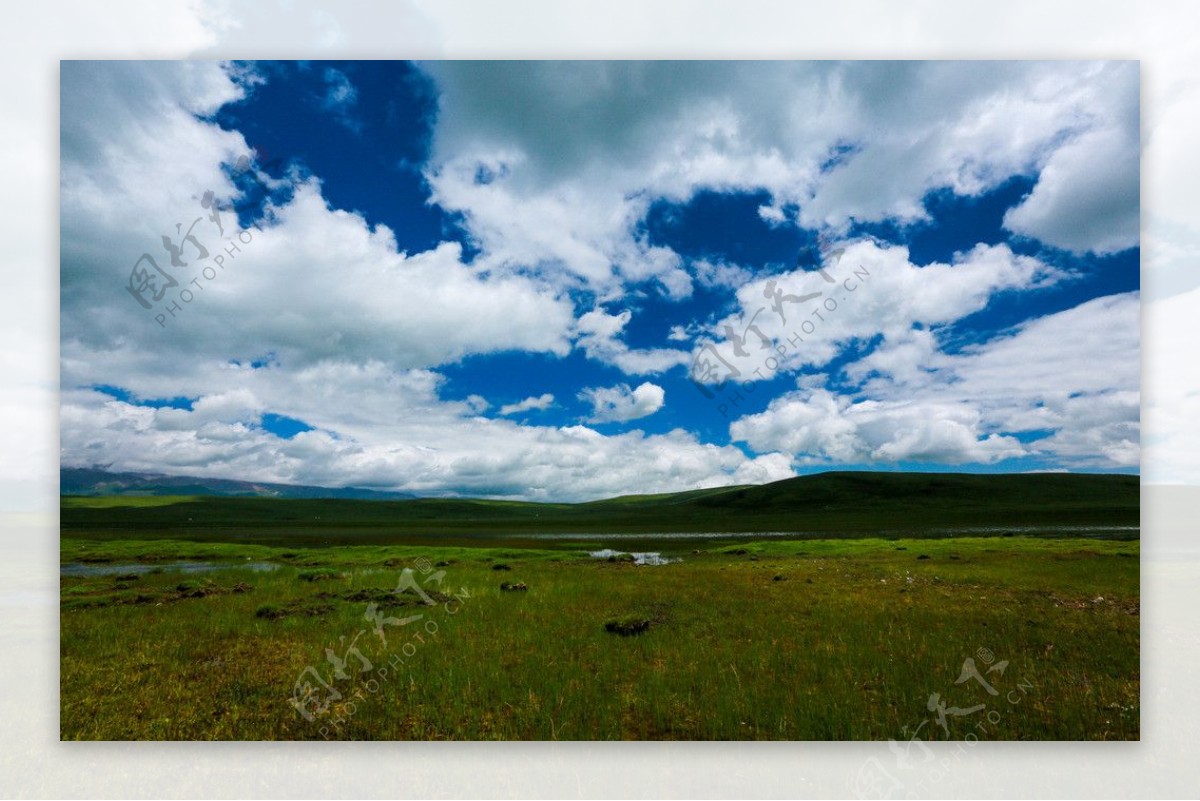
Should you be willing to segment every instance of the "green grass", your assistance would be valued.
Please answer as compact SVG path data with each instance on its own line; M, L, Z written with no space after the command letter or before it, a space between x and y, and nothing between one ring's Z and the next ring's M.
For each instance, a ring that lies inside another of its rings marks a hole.
M62 561L107 564L215 561L226 569L187 576L169 569L128 580L107 576L61 579L61 735L65 739L898 739L932 716L925 704L935 691L949 706L987 703L1000 722L975 729L985 712L949 721L951 738L973 731L982 739L1135 739L1139 737L1139 542L1034 537L801 539L676 544L685 561L652 568L585 558L580 542L530 542L515 534L482 542L450 531L417 544L312 546L304 534L284 543L282 524L247 531L279 533L277 544L239 543L228 529L212 529L198 541L139 524L96 531L73 529L64 518ZM347 658L346 679L333 681L344 697L312 723L287 704L299 675L310 664L329 677L326 648L340 655L363 629L355 644L373 668ZM1002 675L988 675L1000 695L992 697L973 681L956 685L964 661L985 647L1009 663ZM445 571L435 605L427 608L411 593L392 595L405 567ZM372 602L378 612L395 620L422 613L420 621L385 628L385 646L363 616ZM752 503L737 489L684 502ZM255 573L245 562L276 562L278 570ZM311 500L273 507L298 516ZM501 592L501 582L527 584L525 592ZM646 622L627 637L607 629ZM932 722L921 736L946 737ZM176 507L142 507L136 512L158 514ZM217 503L215 515L238 512Z
M177 504L195 502L199 496L172 496L126 495L113 495L109 496L63 496L60 503L62 509L109 509L121 507L147 508L154 507L171 506Z

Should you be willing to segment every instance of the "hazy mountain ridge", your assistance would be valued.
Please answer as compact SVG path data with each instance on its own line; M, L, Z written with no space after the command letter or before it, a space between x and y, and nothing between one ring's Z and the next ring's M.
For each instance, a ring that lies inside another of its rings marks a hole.
M276 498L320 498L374 500L397 500L415 498L411 493L372 490L352 487L336 488L305 485L295 485L188 476L170 476L156 473L114 472L93 468L60 468L60 494L88 496L144 496L187 495Z

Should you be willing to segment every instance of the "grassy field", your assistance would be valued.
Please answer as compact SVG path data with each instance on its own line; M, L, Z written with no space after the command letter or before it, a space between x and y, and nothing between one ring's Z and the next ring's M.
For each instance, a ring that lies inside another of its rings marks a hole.
M1139 737L1139 542L1061 537L876 538L663 543L676 549L681 561L655 567L588 557L610 541L534 541L508 534L485 542L476 537L434 536L417 545L329 543L303 535L280 546L281 526L225 528L210 519L184 540L137 517L168 512L194 518L207 501L124 508L123 518L67 515L122 513L109 498L94 508L65 499L62 562L113 571L110 575L63 575L61 597L61 736L65 739L1135 739ZM406 575L429 596L393 591ZM183 572L179 562L221 565L210 572ZM394 529L376 527L381 542L403 538ZM945 710L945 728L937 720L937 703ZM289 702L299 698L309 721ZM365 540L369 526L352 527Z

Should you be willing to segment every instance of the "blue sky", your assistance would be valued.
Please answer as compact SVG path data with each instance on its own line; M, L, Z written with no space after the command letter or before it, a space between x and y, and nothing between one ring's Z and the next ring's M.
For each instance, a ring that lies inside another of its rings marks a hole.
M286 482L565 500L772 480L825 469L1138 472L1138 77L1136 63L442 62L64 63L62 74L62 464ZM195 231L203 251L182 238Z

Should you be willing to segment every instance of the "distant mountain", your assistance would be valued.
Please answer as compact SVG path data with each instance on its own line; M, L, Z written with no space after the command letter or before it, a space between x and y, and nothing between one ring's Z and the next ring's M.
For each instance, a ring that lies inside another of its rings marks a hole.
M60 494L90 496L153 496L176 495L227 496L303 499L401 500L416 497L410 493L379 491L357 488L340 488L255 482L188 476L170 476L152 473L116 473L94 468L61 468L60 473Z
M761 485L725 487L654 495L633 495L582 503L546 503L464 498L383 499L380 492L363 495L380 500L366 504L346 495L273 496L292 498L283 502L264 497L269 489L323 493L367 492L209 481L197 490L194 479L176 479L177 484L165 485L161 476L149 484L164 494L205 494L210 496L178 504L99 504L83 498L63 499L60 519L64 529L170 532L173 537L195 529L207 537L219 530L287 539L373 543L408 540L404 537L527 533L807 532L815 536L873 536L917 531L922 536L947 536L954 531L1002 534L1035 529L1050 537L1061 528L1096 527L1136 538L1140 507L1139 476L1105 474L978 474L855 472L842 471L803 476ZM237 486L240 491L215 496L212 484ZM63 496L73 493L64 477ZM113 474L99 473L111 483ZM115 494L112 486L98 491Z

